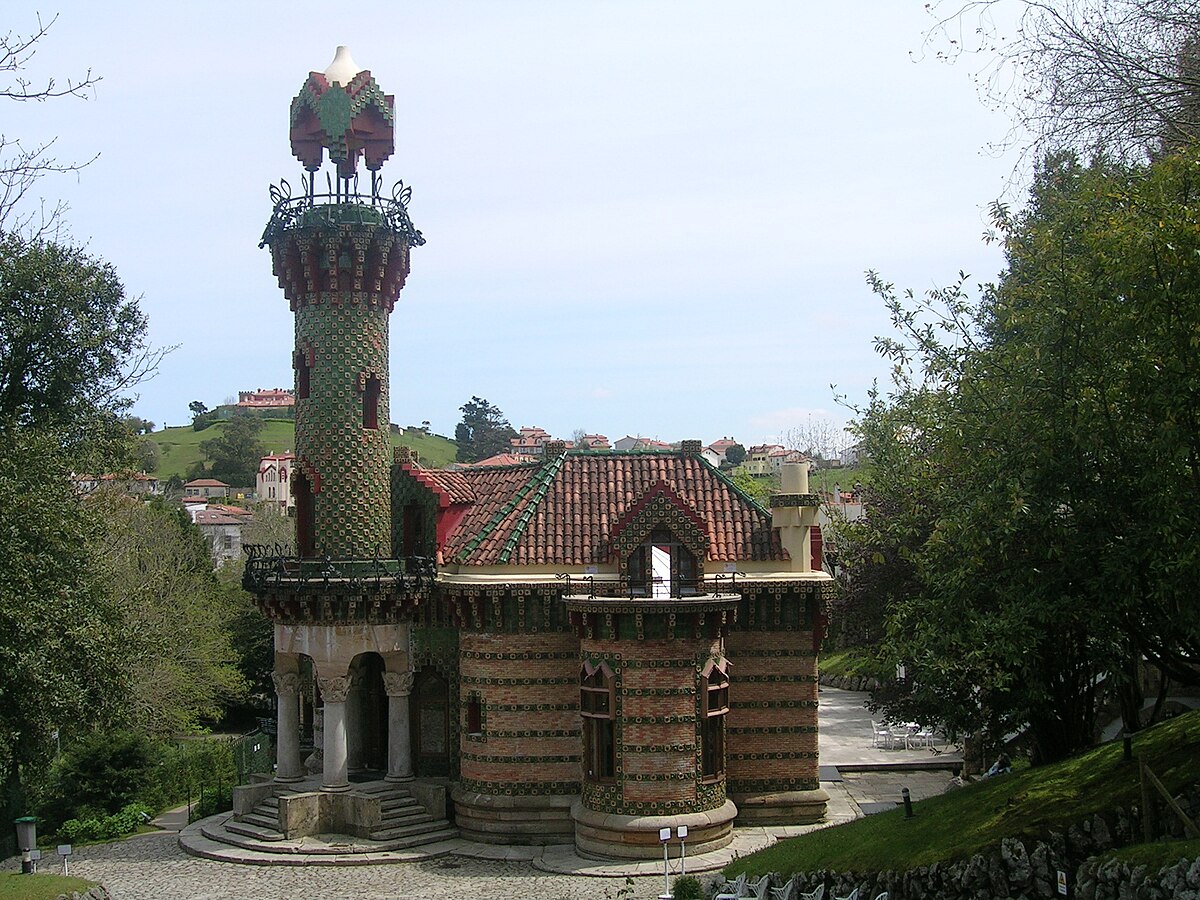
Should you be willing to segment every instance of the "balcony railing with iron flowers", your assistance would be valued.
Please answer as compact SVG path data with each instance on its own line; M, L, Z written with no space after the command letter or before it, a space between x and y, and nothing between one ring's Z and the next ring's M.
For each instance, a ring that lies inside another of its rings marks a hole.
M333 593L342 594L375 593L391 591L419 592L431 586L436 579L436 565L427 557L390 558L383 556L379 546L372 557L300 557L287 545L245 544L243 548L247 557L243 577L243 587L249 592L258 594L281 590L303 593Z

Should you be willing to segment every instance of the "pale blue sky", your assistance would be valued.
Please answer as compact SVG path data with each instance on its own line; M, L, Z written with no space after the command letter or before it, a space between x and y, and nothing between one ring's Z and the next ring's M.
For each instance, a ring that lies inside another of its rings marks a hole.
M515 427L537 424L564 438L574 430L711 440L730 434L747 444L773 439L812 416L846 419L828 385L857 399L888 369L872 351L872 337L887 330L886 315L863 281L866 268L917 291L948 282L961 269L984 281L1001 269L1000 251L981 244L988 203L1003 192L1013 163L983 149L1006 134L1007 122L978 103L968 68L911 61L930 22L919 0L843 2L611 2L101 3L67 0L41 14L61 14L28 73L61 77L90 68L103 77L93 100L3 107L3 132L34 140L59 134L59 158L101 157L78 176L44 180L42 194L69 202L72 236L115 265L130 293L141 296L154 344L180 344L141 392L134 411L161 424L183 424L194 398L213 405L243 389L290 385L291 316L258 241L271 210L267 186L283 176L297 186L301 167L289 154L286 110L311 70L324 70L340 43L397 99L397 150L383 174L413 186L410 214L429 242L413 252L411 276L392 317L392 420L452 435L461 404L476 393L499 405ZM4 14L2 27L24 33L35 27L33 8Z

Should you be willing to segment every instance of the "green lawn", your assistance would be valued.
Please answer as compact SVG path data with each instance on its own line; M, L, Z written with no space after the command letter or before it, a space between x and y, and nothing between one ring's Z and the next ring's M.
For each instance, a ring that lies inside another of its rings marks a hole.
M832 677L844 675L874 677L878 679L885 680L894 675L894 669L889 670L888 666L877 659L871 650L858 648L822 653L819 662L820 674Z
M1120 742L1113 742L1062 762L979 782L914 804L915 818L906 821L901 808L790 839L731 863L724 872L731 877L743 871L760 874L770 871L782 873L827 869L835 871L874 871L901 870L966 857L1009 836L1040 837L1052 829L1062 829L1095 812L1108 811L1118 805L1128 806L1139 794L1137 761L1124 762ZM1195 710L1134 736L1133 754L1143 756L1167 788L1174 793L1200 779L1200 712Z
M83 879L39 872L35 875L23 875L16 873L6 872L0 874L0 898L7 900L53 900L63 894L69 895L72 891L82 893L96 884ZM56 857L50 862L55 865L61 865ZM44 867L46 860L39 864Z
M164 481L174 475L183 477L191 464L203 458L198 444L219 435L224 427L222 420L201 431L196 431L189 425L164 429L149 435L160 446L161 456L157 477ZM444 437L407 431L403 435L391 434L392 446L405 445L419 452L421 463L428 467L441 467L455 460L456 444ZM258 437L268 453L280 453L294 451L294 421L285 419L266 419Z

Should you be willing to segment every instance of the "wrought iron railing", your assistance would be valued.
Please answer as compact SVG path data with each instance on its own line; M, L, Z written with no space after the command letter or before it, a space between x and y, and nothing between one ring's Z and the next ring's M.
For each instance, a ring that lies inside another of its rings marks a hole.
M584 596L592 600L599 596L619 596L631 599L654 599L653 585L663 583L664 579L633 579L626 575L619 575L615 582L606 582L619 588L614 594L598 594L595 575L573 576L568 573L561 573L554 576L565 583L564 596ZM742 573L732 572L704 578L671 579L669 599L684 599L706 593L733 593L736 589L736 577Z
M399 588L411 592L425 590L436 578L436 567L431 559L413 556L405 560L383 557L378 547L373 557L302 557L295 555L288 545L245 544L243 548L247 557L243 577L243 587L252 594L283 588L299 592L346 593L376 592Z
M284 179L269 188L274 210L260 242L260 247L270 244L276 236L297 225L331 224L335 225L356 224L386 225L394 232L406 237L410 246L422 246L425 242L424 236L413 225L407 211L412 189L399 180L392 187L390 197L381 194L382 180L378 173L371 172L371 193L359 194L357 174L352 179L332 178L326 172L327 192L315 193L315 173L301 177L302 193L293 198L291 185Z

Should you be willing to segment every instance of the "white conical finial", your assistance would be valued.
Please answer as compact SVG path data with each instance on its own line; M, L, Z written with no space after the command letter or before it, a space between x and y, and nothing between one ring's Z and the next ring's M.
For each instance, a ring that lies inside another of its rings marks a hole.
M348 48L344 46L338 46L333 60L323 73L331 84L336 82L344 86L350 83L354 76L363 69L355 63Z

